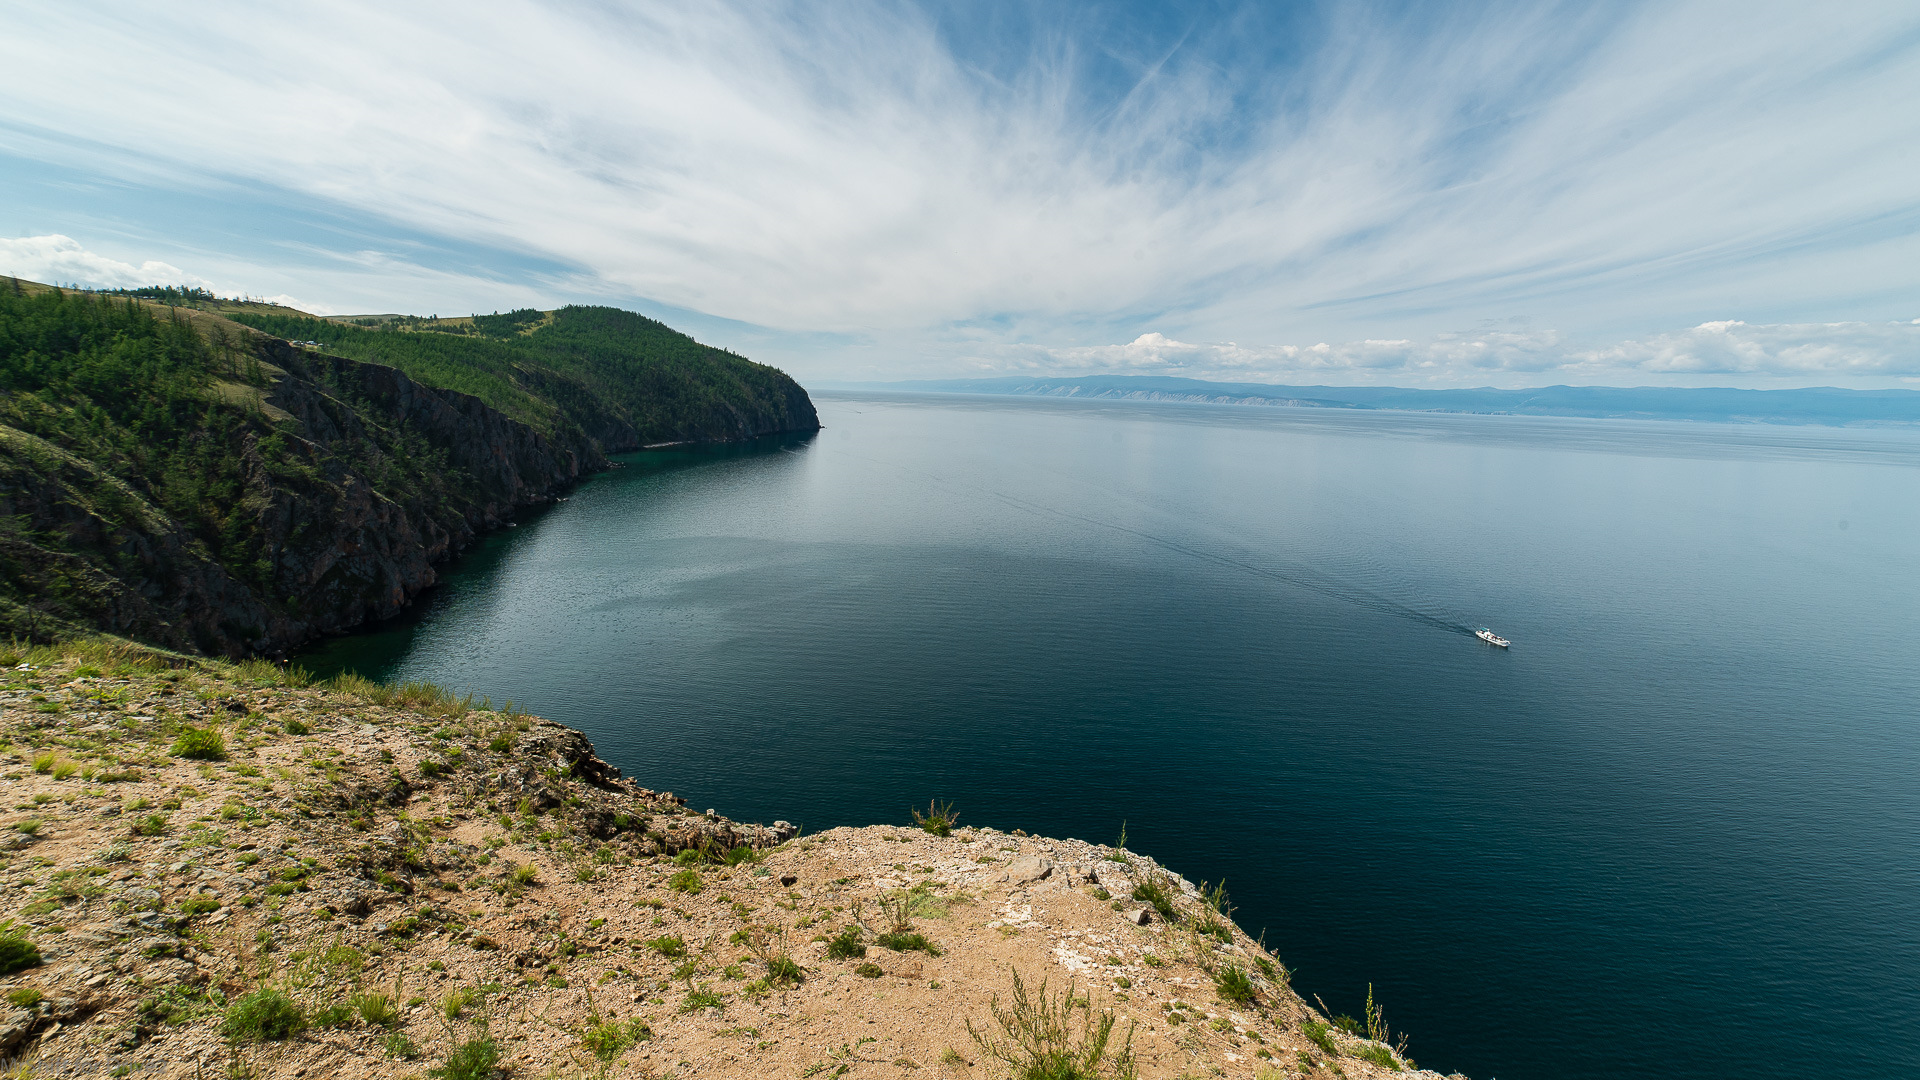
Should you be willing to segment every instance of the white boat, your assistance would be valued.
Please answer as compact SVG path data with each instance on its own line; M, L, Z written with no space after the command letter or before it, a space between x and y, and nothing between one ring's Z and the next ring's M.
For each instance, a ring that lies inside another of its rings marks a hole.
M1481 627L1474 632L1476 637L1492 645L1503 648L1510 647L1510 642L1506 639L1502 638L1492 632L1489 628Z

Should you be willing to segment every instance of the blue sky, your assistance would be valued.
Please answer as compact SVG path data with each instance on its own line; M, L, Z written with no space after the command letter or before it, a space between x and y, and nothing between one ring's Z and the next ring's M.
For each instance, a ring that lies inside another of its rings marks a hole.
M373 4L318 1L295 6L11 5L0 38L0 272L102 285L179 281L330 311L451 314L580 301L627 305L815 381L1110 371L1291 382L1522 386L1549 383L1920 386L1920 9L1909 3L1388 4L590 3Z

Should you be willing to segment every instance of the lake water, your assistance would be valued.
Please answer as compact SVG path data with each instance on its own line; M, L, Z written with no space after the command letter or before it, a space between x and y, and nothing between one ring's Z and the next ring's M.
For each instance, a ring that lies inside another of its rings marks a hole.
M1920 1069L1920 433L931 396L821 395L819 436L743 448L639 455L481 545L405 620L322 648L306 664L469 689L581 728L631 776L737 818L826 826L908 821L908 807L951 798L966 822L1111 843L1119 835L1192 879L1226 880L1242 925L1277 949L1303 993L1355 1014L1370 982L1420 1064L1491 1080L1597 1077L1887 1077ZM1514 642L1502 652L1470 636L1484 622Z

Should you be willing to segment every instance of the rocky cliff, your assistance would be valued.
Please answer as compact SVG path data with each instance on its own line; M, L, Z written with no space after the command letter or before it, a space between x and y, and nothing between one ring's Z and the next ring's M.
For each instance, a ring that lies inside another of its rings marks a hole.
M648 432L611 408L591 432L573 418L594 419L594 403L575 394L571 413L529 397L532 423L474 395L425 382L397 368L296 346L205 312L152 312L133 304L43 293L0 296L0 377L8 381L0 403L0 630L44 641L99 629L181 651L230 656L283 654L309 640L394 614L437 578L436 566L523 508L543 503L607 462L606 453L639 446ZM672 432L696 439L730 439L819 426L804 392L781 374L788 400L769 408L765 394L734 403L727 382L668 367L682 398L698 393ZM461 368L434 369L457 379Z

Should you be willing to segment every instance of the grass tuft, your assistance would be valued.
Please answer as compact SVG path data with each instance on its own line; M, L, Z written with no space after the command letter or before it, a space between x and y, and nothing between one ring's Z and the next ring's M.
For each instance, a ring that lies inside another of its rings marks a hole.
M261 989L240 998L227 1010L223 1025L223 1034L237 1042L283 1041L305 1029L307 1022L304 1012L285 992L275 989Z
M169 751L173 756L201 760L224 760L228 757L225 740L219 731L211 728L197 728L189 726L182 729Z

